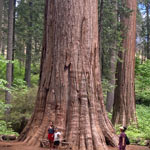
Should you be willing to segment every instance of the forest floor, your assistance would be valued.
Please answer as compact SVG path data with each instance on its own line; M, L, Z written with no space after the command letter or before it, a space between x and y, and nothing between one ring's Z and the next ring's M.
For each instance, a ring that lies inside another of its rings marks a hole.
M47 148L43 148L31 146L28 146L20 142L0 142L0 150L50 150ZM150 150L150 148L142 146L134 145L128 145L126 150ZM117 150L119 149L115 148L109 147L109 150Z

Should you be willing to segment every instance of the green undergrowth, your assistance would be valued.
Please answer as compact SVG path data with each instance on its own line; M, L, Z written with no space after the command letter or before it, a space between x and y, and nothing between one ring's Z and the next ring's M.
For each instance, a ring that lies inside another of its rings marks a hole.
M150 60L147 60L141 63L140 57L139 59L137 56L136 60L135 71L135 87L136 103L139 104L145 104L146 106L150 106Z
M3 118L6 116L5 113L7 109L11 108L11 105L6 104L2 101L4 100L0 100L0 135L14 135L18 136L18 133L14 132L13 128L12 130L11 122L6 121L7 118Z
M131 143L142 145L145 145L146 144L146 140L150 140L150 107L143 105L137 105L136 108L137 117L138 123L137 125L133 124L127 127L129 128L126 130L126 134L127 134L129 138ZM119 134L119 125L118 125L114 128L116 128L117 134Z
M25 69L24 65L20 64L21 63L17 60L12 61L13 67L14 65L13 74L13 81L12 86L9 90L6 86L7 85L6 76L6 65L8 61L2 56L0 54L0 135L7 135L20 133L26 124L29 118L30 118L34 108L35 99L37 94L37 88L39 77L39 64L33 65L31 65L31 87L29 88L24 80ZM11 101L11 105L9 105L5 104L5 92L6 90L10 92L12 97ZM6 110L9 109L10 111L9 115L6 116Z
M37 86L34 87L20 90L17 90L14 92L13 93L12 105L11 112L10 120L12 124L12 126L15 131L20 133L22 129L26 124L28 120L31 116L33 112L34 108L35 101L37 93Z
M11 105L5 104L4 96L5 94L4 89L5 91L5 85L2 86L2 88L0 88L0 98L1 96L0 103L0 135L18 135L18 133L20 133L26 124L28 120L31 116L33 112L34 108L35 99L37 94L37 86L31 87L33 88L29 88L21 81L23 80L17 80L16 82L10 91L12 96ZM10 114L6 116L6 110L8 109L10 110Z

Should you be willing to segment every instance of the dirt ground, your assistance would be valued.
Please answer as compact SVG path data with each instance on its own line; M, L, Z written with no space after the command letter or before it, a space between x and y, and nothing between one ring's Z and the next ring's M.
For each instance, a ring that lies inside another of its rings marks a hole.
M14 142L0 142L0 150L50 150L46 148L35 147L33 146L28 146L22 143ZM150 150L150 148L142 146L132 145L128 145L126 150ZM119 149L115 148L109 147L109 150L117 150Z

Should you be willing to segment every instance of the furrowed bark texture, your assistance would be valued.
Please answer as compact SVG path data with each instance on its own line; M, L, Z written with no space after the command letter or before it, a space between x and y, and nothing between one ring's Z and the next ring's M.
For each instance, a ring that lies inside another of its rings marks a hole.
M128 1L124 1L124 3L126 2L127 7L133 10L129 18L120 18L123 20L121 20L124 25L127 29L127 31L124 35L123 46L124 50L119 52L119 58L123 61L119 61L117 65L117 72L116 77L117 81L116 84L117 86L115 90L115 98L114 102L113 115L112 120L113 124L118 124L127 125L131 123L131 121L136 122L135 100L134 81L135 74L134 76L135 64L135 50L136 30L136 0L126 0Z
M54 122L54 124L63 133L62 137L67 141L72 143L72 150L107 150L105 138L111 145L116 146L118 141L111 123L108 118L104 107L101 84L99 60L98 37L98 29L97 0L79 0L81 1L72 0L68 1L64 0L59 1L53 0L46 0L45 21L45 31L41 63L40 81L34 113L30 121L20 136L20 140L33 145L39 145L39 140L47 136L47 130L50 120Z

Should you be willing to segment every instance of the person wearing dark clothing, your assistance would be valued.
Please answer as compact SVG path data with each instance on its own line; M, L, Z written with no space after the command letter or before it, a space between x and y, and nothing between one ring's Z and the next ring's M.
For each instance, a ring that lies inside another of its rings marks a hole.
M54 138L54 131L55 133L54 129L53 122L50 122L50 125L48 129L48 137L50 145L50 150L51 150L52 146L53 148Z
M125 131L126 131L126 127L120 127L120 131L119 142L119 150L126 150L126 141L125 140L126 136Z

